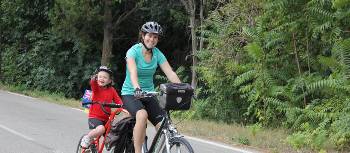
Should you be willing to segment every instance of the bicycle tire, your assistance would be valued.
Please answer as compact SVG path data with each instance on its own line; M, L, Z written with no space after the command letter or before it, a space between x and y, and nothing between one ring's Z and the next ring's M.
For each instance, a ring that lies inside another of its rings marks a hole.
M97 150L94 144L93 144L88 148L84 150L86 151L83 151L83 149L81 145L80 146L82 139L85 135L82 135L79 140L79 144L78 142L76 153L97 153Z
M128 146L124 147L126 148L121 151L118 151L113 148L111 151L111 153L134 153L135 151L134 152L134 147L132 146L126 145ZM134 143L130 144L133 145L133 144Z
M185 139L181 137L174 137L173 139L172 137L169 143L170 143L170 151L169 153L194 153L193 149L189 142ZM168 153L165 147L164 149L163 147L163 149L162 153Z
M129 140L126 142L125 151L123 152L128 153L134 153L135 152L133 140Z

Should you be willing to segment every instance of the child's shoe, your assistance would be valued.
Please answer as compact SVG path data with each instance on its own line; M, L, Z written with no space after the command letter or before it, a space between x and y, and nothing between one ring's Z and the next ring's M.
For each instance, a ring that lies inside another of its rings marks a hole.
M82 138L81 143L80 145L84 148L88 148L90 146L91 142L91 138L87 135L86 135Z

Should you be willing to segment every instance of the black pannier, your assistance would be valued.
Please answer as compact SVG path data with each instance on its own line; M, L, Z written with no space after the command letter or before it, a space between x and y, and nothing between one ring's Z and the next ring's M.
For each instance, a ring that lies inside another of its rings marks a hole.
M107 151L111 150L114 145L114 149L113 152L116 153L125 153L123 152L130 153L135 151L130 151L130 149L133 150L133 143L132 139L133 135L133 129L136 121L135 117L122 117L118 118L115 118L111 124L111 128L109 133L107 134L105 143Z
M160 104L160 106L166 110L187 110L189 109L191 105L192 97L194 94L194 90L189 83L166 83L160 85L161 94L159 98Z

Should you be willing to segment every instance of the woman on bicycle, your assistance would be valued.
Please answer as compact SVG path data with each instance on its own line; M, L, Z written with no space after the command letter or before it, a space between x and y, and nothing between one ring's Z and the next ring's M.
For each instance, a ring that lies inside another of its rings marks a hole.
M119 104L122 104L122 102L116 91L112 85L112 76L113 74L111 70L105 66L102 66L97 69L97 74L93 75L91 78L90 83L92 91L92 101L95 102L113 103L112 102ZM82 138L81 145L84 148L88 148L91 143L93 139L103 134L105 131L104 125L108 120L109 116L103 112L102 108L98 105L92 105L90 108L88 116L89 116L88 122L89 126L90 132ZM110 113L111 112L111 108L105 106L105 110Z
M158 104L157 99L153 98L150 98L142 100L137 100L141 95L143 91L155 91L154 87L153 78L158 65L172 83L181 83L180 79L172 69L163 53L159 49L155 47L157 44L162 33L162 27L156 22L147 22L140 28L140 42L132 46L126 53L126 77L122 87L121 93L124 105L124 107L131 115L136 117L136 122L133 133L134 141L135 153L141 153L142 145L144 141L146 130L147 118L158 129L164 113Z

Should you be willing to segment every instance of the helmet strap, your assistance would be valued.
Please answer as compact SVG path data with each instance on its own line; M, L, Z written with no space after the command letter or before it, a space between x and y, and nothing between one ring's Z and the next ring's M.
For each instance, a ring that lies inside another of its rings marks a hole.
M154 48L149 48L145 45L144 41L141 41L141 42L146 50L152 52L152 49Z

